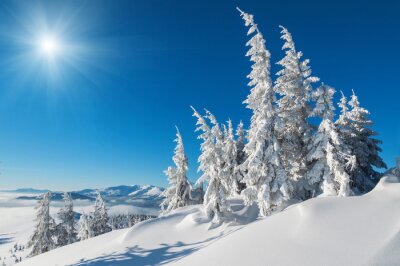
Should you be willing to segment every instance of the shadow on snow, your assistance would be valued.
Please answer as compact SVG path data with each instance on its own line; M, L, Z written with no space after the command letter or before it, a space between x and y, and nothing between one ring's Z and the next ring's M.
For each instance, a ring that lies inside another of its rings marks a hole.
M80 262L69 266L87 266L91 265L102 266L116 265L120 266L129 265L158 265L176 261L196 251L209 244L213 240L222 236L222 232L220 235L206 239L204 241L187 244L179 241L174 244L161 244L161 246L154 249L144 249L137 246L127 248L123 253L114 253L87 260L82 259Z

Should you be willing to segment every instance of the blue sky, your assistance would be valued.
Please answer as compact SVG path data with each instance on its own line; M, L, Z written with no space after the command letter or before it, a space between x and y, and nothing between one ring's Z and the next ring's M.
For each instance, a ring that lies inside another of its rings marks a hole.
M311 62L313 73L326 83L349 94L354 88L363 106L370 110L380 139L384 141L382 157L390 166L394 165L394 159L400 152L398 66L400 59L400 22L397 15L400 5L395 1L294 1L156 1L1 1L0 9L0 188L31 187L57 189L75 189L87 187L101 187L123 184L151 184L164 186L168 183L162 172L170 164L174 145L175 125L180 126L190 163L189 177L195 181L199 143L194 132L195 122L189 106L210 109L221 122L231 118L236 125L241 118L247 125L250 113L242 103L249 91L246 77L251 65L245 55L246 30L235 7L239 6L244 10L253 14L266 39L274 64L283 56L278 26L283 25L291 31L297 46ZM38 39L45 34L55 36L62 47L52 59L38 53ZM273 66L274 74L278 68Z

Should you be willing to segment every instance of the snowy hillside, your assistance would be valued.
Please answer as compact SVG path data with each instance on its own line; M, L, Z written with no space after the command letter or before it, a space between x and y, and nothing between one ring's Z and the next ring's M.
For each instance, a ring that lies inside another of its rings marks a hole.
M40 197L40 193L46 192L49 190L38 190L30 189L20 189L12 191L7 191L0 192L0 265L4 262L8 265L14 265L14 260L10 251L16 243L19 246L26 246L27 242L33 231L36 212L37 201ZM135 186L124 186L112 187L101 190L101 193L106 201L109 215L128 214L136 214L157 216L159 211L159 205L162 199L160 196L162 189L154 186ZM94 199L98 191L94 189L87 189L79 191L72 192L70 196L74 199L75 210L77 213L76 218L79 218L81 213L89 213L93 211ZM52 192L51 215L57 219L57 213L63 205L62 197L63 193L59 192ZM23 251L17 251L15 254L23 260L28 253L28 249Z
M389 176L382 179L374 190L362 196L346 197L319 197L294 205L279 213L255 221L259 211L254 207L243 207L237 199L233 204L234 214L226 218L222 225L216 226L206 219L200 205L186 207L173 212L167 216L140 223L131 228L116 231L50 251L22 262L23 265L152 265L169 263L179 265L395 265L400 259L400 180L394 176Z

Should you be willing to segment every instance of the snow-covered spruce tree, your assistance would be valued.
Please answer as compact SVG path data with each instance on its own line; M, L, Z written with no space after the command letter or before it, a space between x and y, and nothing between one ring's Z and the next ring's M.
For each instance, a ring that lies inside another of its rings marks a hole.
M335 125L340 134L343 138L344 139L346 144L350 143L350 138L352 138L352 134L350 128L351 123L349 115L348 99L347 98L341 90L341 96L340 101L338 104L340 111L338 119L335 121ZM350 171L347 172L351 175Z
M241 120L237 127L235 134L237 138L236 143L236 167L234 171L236 185L237 191L236 189L237 194L240 194L246 186L243 180L245 174L245 170L241 166L246 159L246 155L244 150L245 146L245 143L246 139L244 127L242 122Z
M167 213L177 208L189 205L190 201L190 196L191 186L187 178L188 164L188 160L185 154L183 142L182 137L180 133L178 128L176 127L177 132L175 141L177 144L174 151L173 161L176 167L170 167L164 172L168 176L168 180L170 185L162 194L165 198L161 204L162 213Z
M243 12L239 10L246 26L250 27L248 35L255 33L247 43L250 48L246 55L250 57L250 59L253 63L251 73L247 76L250 80L251 91L244 103L254 112L251 118L250 128L248 132L248 141L245 146L246 159L241 166L245 174L243 180L246 184L246 188L242 192L246 204L251 204L256 201L259 207L261 216L265 216L271 213L272 210L280 208L284 205L285 201L289 200L291 196L291 185L284 170L279 155L280 149L279 144L274 126L275 125L277 116L274 104L275 98L275 94L270 75L270 54L265 45L265 41L262 34L254 22L252 15Z
M229 185L230 189L229 190L231 195L237 194L238 190L240 192L239 181L237 178L237 148L233 130L232 121L229 119L227 122L227 128L224 124L224 136L222 150L223 163L221 171L222 177L220 177L224 180L229 180L230 184Z
M100 235L108 232L112 230L108 223L108 216L107 209L105 205L105 203L99 191L95 202L95 209L93 213L92 222L91 226L94 234L94 236Z
M374 138L378 134L370 128L373 123L369 118L369 111L362 107L361 107L357 96L354 91L349 102L351 109L348 114L350 121L349 127L351 134L350 138L348 139L348 143L356 159L354 170L352 173L352 186L356 193L357 192L364 193L370 191L378 181L381 175L373 168L387 168L386 164L383 161L379 154L382 150L379 146L382 142Z
M338 102L339 109L340 107L340 112L338 120L335 123L337 126L339 130L343 132L343 134L346 134L346 138L349 138L351 134L350 133L349 126L350 128L350 123L348 103L347 97L344 95L342 91L341 92L341 96L342 94L339 104Z
M208 202L212 204L214 209L219 210L221 213L226 212L230 212L230 206L227 198L232 194L233 188L232 189L234 175L233 177L232 173L234 172L230 169L234 169L225 161L227 160L225 144L226 144L225 140L226 138L217 120L213 114L205 108L206 113L206 117L210 122L212 126L211 129L212 136L215 142L214 145L214 152L216 160L215 163L216 168L217 178L214 182L208 182L207 190L204 197L209 199ZM213 217L215 221L219 221L219 213ZM232 149L234 149L234 145L231 145ZM231 153L229 157L233 157Z
M203 116L202 116L192 107L194 112L193 116L197 117L196 132L199 131L203 132L197 137L203 141L200 147L201 151L198 161L200 165L198 169L202 174L196 183L206 182L208 185L204 196L204 200L203 204L205 208L205 211L208 217L213 218L214 222L219 222L221 214L230 210L230 207L227 198L230 193L229 180L221 180L222 164L223 160L222 156L223 136L215 117L211 113L207 111L207 117L213 125L211 129Z
M93 237L94 235L92 228L91 222L92 220L90 216L84 213L82 214L81 215L78 224L78 232L77 236L80 241Z
M32 248L29 256L34 256L46 252L55 248L54 234L55 228L55 224L54 220L50 215L50 210L51 192L46 192L48 193L43 194L39 201L39 205L36 207L38 211L37 212L35 229L28 242L27 247Z
M311 70L308 59L302 60L302 52L297 52L291 35L287 29L281 26L282 38L285 42L282 48L285 52L285 57L276 64L282 66L281 70L277 72L278 77L275 82L275 91L281 96L278 101L278 109L279 121L276 123L279 134L279 140L281 144L281 150L280 154L287 175L293 182L296 196L304 199L311 196L304 177L307 171L306 157L308 144L310 137L312 127L307 121L311 111L310 104L312 88L312 84L320 80L316 77L311 76Z
M343 137L336 128L332 120L334 116L334 107L332 100L335 90L331 87L322 84L315 92L313 96L317 102L311 116L322 118L322 121L317 132L313 137L309 143L308 148L307 162L311 169L307 173L306 177L309 183L313 188L313 196L322 193L328 196L334 195L347 196L350 194L350 178L346 170L346 161L351 155L349 149L343 140Z
M60 219L60 223L56 227L57 242L57 246L62 246L70 244L76 242L75 218L74 220L73 202L70 193L65 192L63 196L64 200L64 205L58 213L58 218Z
M321 86L316 89L312 94L312 98L315 103L315 106L310 114L310 117L317 117L323 119L328 119L332 121L335 115L335 109L333 101L333 97L336 91L335 89L323 83L322 82Z

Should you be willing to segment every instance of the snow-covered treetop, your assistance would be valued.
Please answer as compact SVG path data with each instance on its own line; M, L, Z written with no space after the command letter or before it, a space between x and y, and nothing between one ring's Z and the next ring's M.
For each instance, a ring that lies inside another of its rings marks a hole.
M259 32L257 25L257 24L254 23L254 16L251 14L243 12L239 7L235 8L239 11L241 16L245 22L245 26L247 27L251 26L250 27L247 34L248 35L252 34L255 31Z
M103 197L102 197L100 192L98 190L97 195L95 201L95 212L98 211L103 212L104 209L105 211L106 206L105 208L105 203Z
M282 48L285 52L285 57L277 63L284 68L277 72L278 78L276 81L276 89L278 93L291 97L300 97L304 99L296 99L291 103L295 106L298 100L308 101L311 89L311 84L319 81L319 78L311 76L311 69L309 65L310 60L308 59L301 60L302 52L297 52L295 46L291 33L284 27L280 25L281 31L281 37L285 42Z
M182 137L179 130L177 126L176 127L177 132L176 135L176 139L174 140L177 144L175 148L174 153L173 160L177 168L177 171L186 173L186 172L188 169L188 161L184 151L184 147Z
M69 206L73 204L71 194L67 192L66 191L63 195L64 202L66 206Z
M195 132L201 131L201 134L196 138L203 140L202 144L200 146L201 154L198 159L199 164L198 171L203 173L197 181L196 184L200 184L210 178L210 175L214 174L215 169L210 168L210 165L213 165L213 161L215 160L215 156L213 151L215 146L214 139L211 129L207 123L204 117L199 114L194 107L191 107L193 111L193 116L197 118L196 126L197 126Z
M297 53L296 52L295 45L291 34L286 28L281 25L279 26L281 29L281 39L285 40L285 42L282 48L282 50L288 49L287 50L288 53L294 53L300 60L300 58L302 54L301 52Z
M203 133L198 136L198 139L202 139L204 140L209 137L210 137L211 133L211 130L203 116L200 115L192 105L191 108L194 111L193 116L197 118L196 127L197 125L195 132L202 131Z
M346 125L348 122L348 108L347 104L348 104L347 98L344 94L342 90L341 92L341 96L342 95L339 103L338 104L338 105L340 109L340 114L337 123L341 125Z
M368 119L368 115L370 114L368 110L360 106L360 103L356 94L355 93L353 89L351 99L348 104L352 107L351 113L350 111L350 118L353 122L360 123L364 126L368 126L372 124L372 120Z
M270 76L270 53L266 47L265 40L262 34L259 30L257 24L254 23L254 19L253 15L244 12L237 8L245 22L245 25L250 27L247 34L250 35L256 32L256 33L246 44L246 46L250 46L250 48L246 54L254 64L252 66L252 70L247 77L250 79L249 86L252 87L251 91L244 103L248 105L246 107L254 111L263 106L260 106L260 102L263 101L263 97L265 93L269 94L273 94L272 83Z
M310 116L315 117L321 117L322 119L326 119L331 120L334 118L335 112L334 114L335 108L333 102L333 97L335 92L336 92L334 88L329 86L322 83L322 84L313 94L313 98L315 102L315 106L313 110L310 115Z

